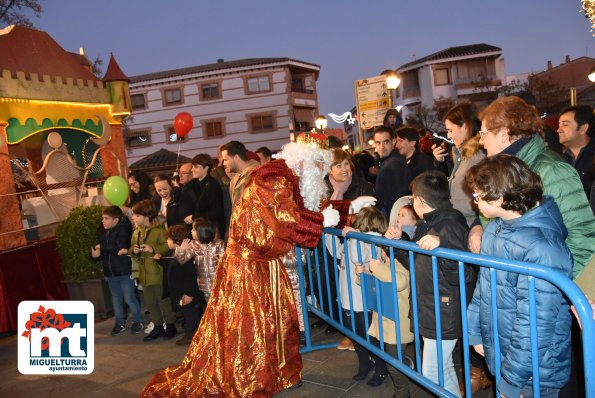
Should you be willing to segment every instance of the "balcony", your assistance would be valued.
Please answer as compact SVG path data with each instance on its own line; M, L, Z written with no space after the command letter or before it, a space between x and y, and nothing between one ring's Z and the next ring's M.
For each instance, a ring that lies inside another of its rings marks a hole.
M292 86L291 91L295 93L312 94L314 94L314 90L301 87Z
M478 76L473 78L467 79L459 79L455 82L455 86L457 90L473 89L489 87L500 86L502 85L502 83L498 76L492 75L494 76Z

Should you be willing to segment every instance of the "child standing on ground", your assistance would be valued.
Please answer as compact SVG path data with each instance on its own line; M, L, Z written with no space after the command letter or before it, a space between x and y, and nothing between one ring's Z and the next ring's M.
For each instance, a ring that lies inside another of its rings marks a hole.
M110 289L116 321L115 325L111 332L112 337L121 333L126 329L126 317L124 301L132 311L133 322L131 329L132 333L139 333L142 329L142 317L139 303L135 294L135 285L131 275L132 271L131 260L128 255L128 248L131 239L132 227L129 221L118 206L105 207L102 213L102 224L98 230L98 244L91 248L91 256L98 261L102 261L103 271Z
M168 268L168 277L169 289L172 309L175 313L181 310L185 320L184 325L185 333L183 337L175 342L176 345L186 345L190 343L197 329L203 314L205 301L202 293L198 289L196 268L194 262L194 256L185 257L179 255L179 249L185 242L189 242L191 237L191 231L189 226L185 225L174 225L169 228L167 232L168 237L167 241L169 248L173 251L174 257L169 260Z
M371 321L370 312L363 310L362 293L355 270L355 265L359 263L357 247L357 240L348 238L347 243L349 254L349 262L345 261L344 245L336 244L336 259L340 261L339 270L341 305L344 311L346 326L351 324L349 289L348 284L351 285L353 304L355 331L362 339L366 337L365 320ZM358 343L354 341L355 350L357 355L359 364L358 371L352 378L357 381L365 380L369 374L374 368L374 375L366 384L376 387L382 384L387 375L386 363L379 358L371 359L372 354ZM381 212L376 207L365 207L356 214L353 223L353 228L347 226L343 230L343 236L352 231L367 233L373 235L380 236L387 230L387 221ZM360 243L362 257L361 264L367 264L372 258L372 245L367 243ZM325 235L326 245L330 253L333 253L332 242L333 236ZM350 267L350 282L348 280L346 267Z
M544 265L571 277L573 261L572 256L565 243L567 232L558 207L551 197L543 197L542 179L517 157L500 154L485 159L470 169L466 176L466 182L480 211L485 217L495 219L486 226L481 243L481 254ZM503 397L534 396L530 331L529 276L505 271L496 270L496 281L497 287L496 308L492 308L492 298L490 282L490 269L482 267L472 301L468 309L469 331L469 342L478 353L485 356L490 372L495 373L495 357L501 357L500 375L496 375L499 391ZM535 278L535 289L539 378L541 397L557 397L560 388L566 384L570 375L570 329L571 321L568 304L562 292L549 282ZM495 351L493 316L493 310L497 311L498 324L499 352Z
M422 249L431 250L440 247L464 251L467 247L468 227L464 215L453 208L450 199L449 184L445 175L441 171L431 170L418 175L411 184L413 208L421 220L417 225L412 241L416 242ZM457 262L438 258L438 284L441 321L442 355L442 366L444 373L444 388L460 398L459 385L452 357L456 342L462 335L462 330L459 277ZM424 342L422 361L422 374L438 385L439 373L437 347L436 313L434 303L434 285L431 256L422 254L415 254L415 264L419 330ZM470 301L475 281L471 267L465 266L466 298ZM408 265L408 260L402 263Z
M144 300L150 311L150 320L154 323L154 327L150 334L144 337L144 341L151 341L159 337L170 338L174 337L177 332L174 324L175 318L168 299L163 299L163 269L156 260L168 252L166 232L162 224L157 224L155 220L157 213L150 200L142 200L132 207L133 214L132 218L135 226L130 244L129 253L134 256L139 265L139 282L143 286ZM165 319L166 328L162 327Z
M217 229L216 224L209 219L200 217L193 222L192 236L193 240L185 239L175 252L176 259L181 262L190 259L194 259L198 279L194 279L204 296L207 303L210 296L214 281L215 274L219 259L225 250L224 244L222 240L215 240Z
M395 270L397 291L398 307L399 311L400 341L402 348L403 358L408 350L410 344L414 339L413 333L411 332L409 314L410 308L410 288L409 271L404 268L402 264L395 260ZM369 273L378 279L383 282L392 282L392 277L390 263L385 253L381 251L382 255L382 260L378 259L372 259L369 263ZM397 356L396 324L393 320L383 317L382 321L385 352L396 358ZM394 392L393 398L410 398L409 381L407 377L395 368L388 366L388 372L393 382ZM373 338L372 342L378 346L380 345L380 330L379 326L378 313L373 312L372 319L368 333ZM362 265L356 265L356 274L367 272Z

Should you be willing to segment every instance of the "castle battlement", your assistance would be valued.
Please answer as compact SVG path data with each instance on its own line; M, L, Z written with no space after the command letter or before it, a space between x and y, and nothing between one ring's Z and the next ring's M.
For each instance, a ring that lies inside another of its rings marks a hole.
M110 103L111 101L109 89L107 84L101 81L66 78L59 76L39 75L35 73L27 74L21 71L16 72L4 69L1 74L0 79L0 97L48 100L81 102L92 103Z

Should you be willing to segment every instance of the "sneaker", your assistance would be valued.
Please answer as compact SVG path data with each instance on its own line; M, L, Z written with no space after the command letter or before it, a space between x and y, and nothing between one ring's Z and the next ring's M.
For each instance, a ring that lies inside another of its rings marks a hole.
M144 333L148 334L151 333L154 327L154 323L152 322L150 322L146 327L144 331Z
M143 329L143 326L141 322L134 322L131 327L131 333L134 334L140 333Z
M126 327L125 325L115 325L110 334L113 336L115 336L125 331Z
M337 347L338 350L346 350L355 351L355 349L353 345L353 343L349 338L345 337L339 342L339 343Z

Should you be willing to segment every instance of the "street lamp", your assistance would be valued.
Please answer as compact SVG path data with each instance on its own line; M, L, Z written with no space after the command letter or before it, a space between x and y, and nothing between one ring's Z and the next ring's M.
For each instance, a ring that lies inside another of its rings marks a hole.
M595 83L595 67L593 67L588 75L588 78L590 81Z
M320 115L316 118L315 123L316 129L319 130L320 133L323 133L325 128L327 127L328 122L325 116Z
M391 70L386 73L386 83L390 93L390 107L392 108L394 103L393 100L393 95L395 90L396 90L400 83L400 79L397 74L393 71Z

